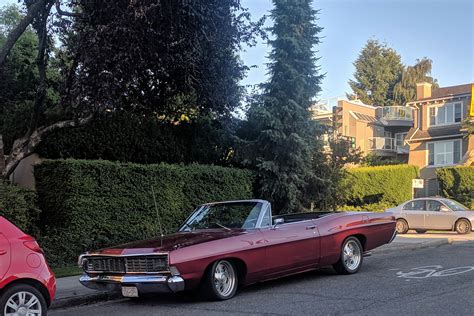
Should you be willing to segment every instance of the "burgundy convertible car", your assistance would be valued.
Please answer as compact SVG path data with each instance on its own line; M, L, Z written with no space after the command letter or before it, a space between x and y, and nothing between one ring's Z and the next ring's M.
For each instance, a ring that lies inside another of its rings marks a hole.
M332 265L339 274L354 274L360 269L364 256L372 249L391 242L395 236L395 218L389 213L342 212L328 213L307 213L273 216L270 203L263 200L247 200L205 204L198 207L186 221L177 233L148 240L135 242L83 254L78 261L85 272L79 281L87 287L100 290L121 291L124 297L136 297L146 293L175 292L200 288L202 293L210 299L223 300L233 297L240 286L276 278L325 266Z

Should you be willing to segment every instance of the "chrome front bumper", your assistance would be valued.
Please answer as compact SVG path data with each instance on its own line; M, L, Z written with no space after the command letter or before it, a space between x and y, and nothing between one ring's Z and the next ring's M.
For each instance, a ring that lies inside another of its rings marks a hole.
M143 294L150 293L173 293L183 291L185 287L185 280L179 276L155 275L125 275L121 276L113 275L106 275L90 276L84 273L79 280L81 284L91 289L107 291L121 291L122 286L132 286L137 288L139 293Z

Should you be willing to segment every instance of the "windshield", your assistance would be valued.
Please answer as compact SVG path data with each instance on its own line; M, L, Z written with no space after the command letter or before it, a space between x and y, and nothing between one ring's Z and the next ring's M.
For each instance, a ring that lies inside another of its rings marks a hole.
M262 207L262 203L256 202L236 202L232 203L221 203L201 206L193 213L179 231L190 231L200 229L209 229L213 228L230 229L234 228L247 229L255 228L257 221L259 215Z
M454 211L467 211L468 209L463 205L457 202L450 200L446 200L448 199L442 201L450 208Z

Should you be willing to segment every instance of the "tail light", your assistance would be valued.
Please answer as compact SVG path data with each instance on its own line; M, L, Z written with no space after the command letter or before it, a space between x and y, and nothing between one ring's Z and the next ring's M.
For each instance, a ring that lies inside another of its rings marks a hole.
M33 240L24 241L23 243L25 246L26 247L31 250L38 253L43 253L43 251L37 242L33 239Z

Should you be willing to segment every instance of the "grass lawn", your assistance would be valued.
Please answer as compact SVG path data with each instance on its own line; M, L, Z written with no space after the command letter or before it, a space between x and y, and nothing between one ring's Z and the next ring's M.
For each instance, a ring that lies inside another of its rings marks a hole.
M55 274L56 278L66 277L70 276L81 275L83 270L76 266L67 266L65 267L56 267L52 268L52 269Z

